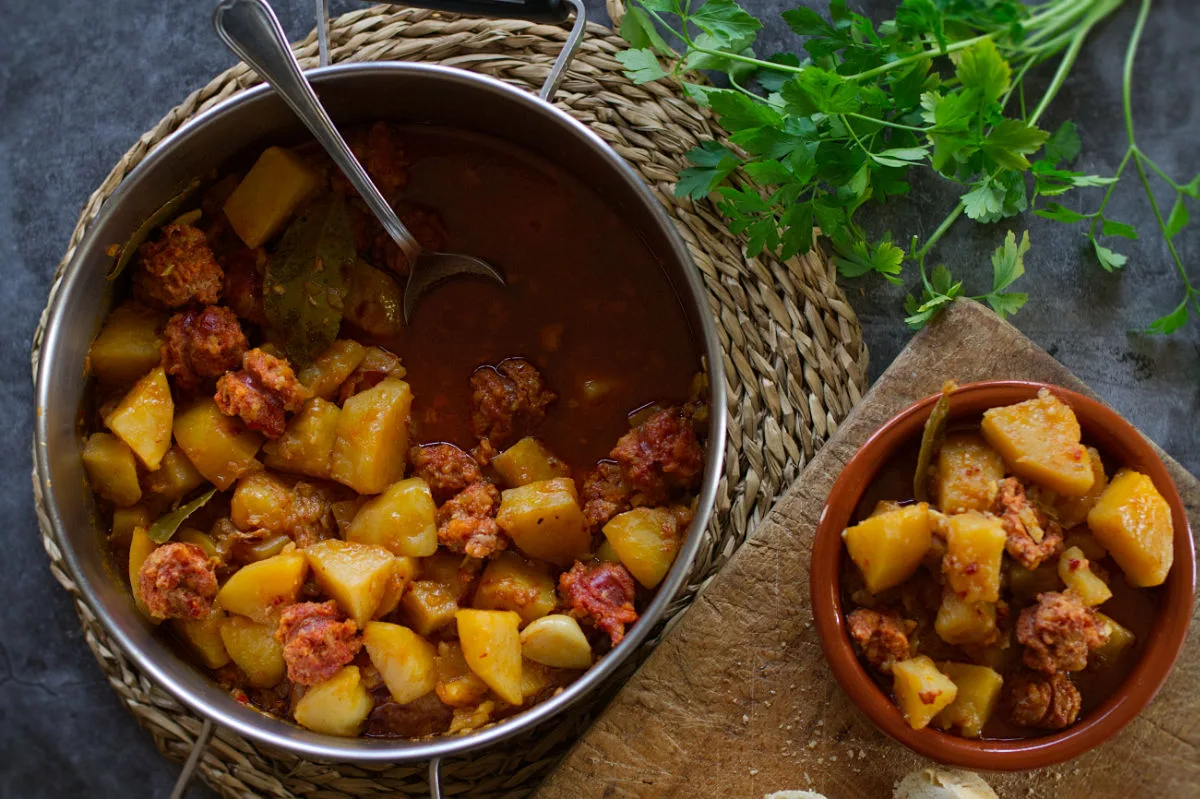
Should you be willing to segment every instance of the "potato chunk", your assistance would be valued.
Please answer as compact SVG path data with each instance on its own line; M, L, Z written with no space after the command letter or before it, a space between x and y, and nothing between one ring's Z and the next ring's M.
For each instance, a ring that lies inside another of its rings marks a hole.
M263 446L264 462L268 467L291 473L300 474L327 480L331 475L332 455L341 409L335 404L319 398L312 398L307 401L299 413L290 420L283 435L277 439L269 441Z
M238 480L230 501L230 517L239 530L246 531L261 529L277 532L289 529L292 523L292 490L280 477L264 470L251 472Z
M953 702L936 716L934 725L944 729L957 727L963 737L978 738L996 708L1003 683L1002 676L989 667L962 663L942 663L939 668L957 686L957 694Z
M389 614L397 608L410 582L414 579L418 569L416 559L405 557L396 557L396 566L372 618L380 619Z
M373 617L397 570L397 558L383 547L336 539L328 539L317 542L303 550L316 580L324 592L337 601L342 610L361 628Z
M981 431L988 444L997 450L1017 475L1029 479L1066 496L1083 496L1094 483L1091 460L1080 442L1081 430L1073 410L1044 388L1036 398L1012 405L987 410L983 415Z
M534 482L571 476L569 467L555 456L536 438L525 437L495 457L491 463L508 487L518 487Z
M308 561L303 553L295 550L288 550L269 558L243 566L228 579L218 592L217 601L225 610L242 615L262 624L274 622L283 606L295 603L308 572Z
M332 735L354 737L358 734L374 706L374 702L362 681L358 666L349 665L344 667L330 679L311 687L295 705L293 714L297 723L315 732Z
M593 660L591 646L577 621L568 615L556 614L546 616L531 623L520 634L522 656L532 661L556 668L587 669Z
M1121 657L1136 641L1136 635L1130 630L1103 613L1097 613L1097 618L1100 625L1102 634L1107 632L1106 642L1098 648L1092 651L1091 656L1100 659L1101 662L1110 663Z
M380 673L394 701L400 704L409 703L433 691L437 681L435 666L436 650L431 644L408 628L395 624L373 621L366 624L363 635L364 645L372 663Z
M947 517L947 553L943 562L943 570L950 586L964 602L995 602L999 600L1001 565L1007 539L1006 532L998 519L975 512L970 512Z
M205 482L204 478L183 452L177 444L169 449L163 458L158 469L145 475L143 481L145 491L153 495L160 502L170 505L181 499Z
M313 170L291 152L273 145L265 150L225 202L224 211L230 225L246 245L252 249L260 246L275 236L308 196L319 184L319 177Z
M169 624L179 638L184 640L205 666L211 669L216 669L226 665L230 660L230 656L227 652L220 634L221 624L227 619L224 611L214 606L207 617L200 619L172 619Z
M566 567L587 553L590 548L591 536L580 506L574 481L569 478L556 478L531 483L503 491L501 505L496 518L497 523L512 539L515 545L528 556Z
M356 260L350 270L349 283L344 302L344 320L373 338L382 339L395 337L403 331L403 299L401 289L396 280L387 273L361 260Z
M510 704L518 706L523 702L521 679L522 663L521 644L518 629L521 619L515 612L465 609L456 614L457 627L464 657L468 665L497 695Z
M874 594L904 582L916 571L930 546L932 538L932 521L927 503L920 503L872 516L843 532L843 539L850 557L862 574L867 590Z
M946 591L935 621L935 631L942 640L951 645L986 643L996 637L996 605L990 602L964 602L954 591Z
M912 729L921 729L927 727L934 717L953 702L957 696L958 688L950 678L940 672L932 659L923 655L902 661L893 666L893 691L897 704Z
M1087 606L1099 606L1112 597L1112 591L1104 581L1091 570L1089 560L1078 547L1070 547L1059 558L1057 569L1060 578L1070 591L1076 594Z
M333 342L314 362L301 370L296 377L312 392L314 397L326 400L332 399L341 385L361 363L367 351L363 345L351 339L338 339Z
M679 524L673 512L666 508L639 507L616 515L603 526L603 533L606 540L611 543L621 562L638 582L648 588L655 588L667 574L679 548L680 542Z
M435 690L440 700L445 704L456 708L472 706L480 702L488 693L488 685L470 669L463 654L461 645L455 641L448 642L443 641L438 643L438 653L435 661L437 680Z
M973 433L956 433L947 436L937 456L935 475L932 484L938 507L943 513L952 514L970 510L985 511L990 508L993 498L993 484L1004 477L1004 463L1000 455L985 442L981 436Z
M230 488L241 475L262 468L255 456L263 440L261 435L246 428L240 419L223 415L212 398L204 397L176 415L174 429L176 442L201 475L222 490Z
M244 617L233 615L224 619L220 625L219 631L226 650L233 661L244 674L248 685L258 688L271 688L283 681L286 671L286 665L283 655L283 645L275 638L276 626L272 624L261 624Z
M109 538L109 545L117 552L128 552L132 538L133 530L138 527L148 529L154 520L148 507L143 503L127 508L118 508L113 511L111 531Z
M82 452L82 460L92 489L119 509L137 504L142 494L138 479L136 459L132 450L120 439L108 433L97 432L88 437Z
M1100 454L1094 447L1088 447L1087 451L1093 474L1093 485L1084 495L1077 497L1065 496L1057 497L1054 506L1057 513L1059 523L1066 529L1085 523L1088 514L1108 485L1108 480Z
M458 599L450 589L440 583L428 580L417 580L411 583L401 598L399 607L405 619L413 629L423 636L428 636L452 623L459 609Z
M128 385L160 364L162 339L161 331L167 315L136 302L127 302L113 310L89 349L88 364L91 372L103 383L114 385Z
M154 624L158 624L161 620L151 615L140 594L140 571L146 560L157 546L148 536L145 527L135 527L132 532L130 544L128 570L132 593L136 605L143 615Z
M1170 507L1148 476L1132 470L1120 470L1088 514L1087 522L1094 535L1125 573L1126 578L1133 586L1146 587L1162 585L1173 563L1173 545L1174 531Z
M491 558L481 576L473 598L473 608L490 610L506 610L516 612L526 624L545 616L553 611L557 603L556 585L554 580L545 569L527 561L514 552L501 552Z
M412 557L425 557L435 554L438 546L435 504L429 487L425 480L415 477L393 483L381 494L364 504L351 521L345 535L348 540L381 546L397 555Z
M335 480L349 486L362 494L377 494L401 477L404 470L408 444L409 415L412 401L412 394L408 383L388 377L375 386L356 394L345 401L338 423L332 458L331 476Z
M138 380L113 411L108 414L104 420L105 425L130 447L147 469L154 470L158 468L163 457L171 446L172 424L174 405L165 372L161 366L155 368Z

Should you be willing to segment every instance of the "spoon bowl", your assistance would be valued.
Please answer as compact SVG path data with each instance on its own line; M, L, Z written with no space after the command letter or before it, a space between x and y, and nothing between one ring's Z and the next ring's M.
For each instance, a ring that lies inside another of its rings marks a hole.
M230 50L255 70L279 95L310 131L354 187L406 258L409 268L403 301L404 324L410 324L419 300L437 284L459 277L481 278L505 286L504 277L494 266L475 256L430 251L423 248L399 218L336 128L291 51L279 21L265 0L222 0L215 9L213 19L217 34Z

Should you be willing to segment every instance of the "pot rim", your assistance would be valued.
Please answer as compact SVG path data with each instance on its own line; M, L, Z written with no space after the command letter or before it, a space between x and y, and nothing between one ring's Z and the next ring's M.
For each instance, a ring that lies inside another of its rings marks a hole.
M1186 641L1195 595L1195 546L1184 505L1164 464L1141 433L1115 411L1097 400L1060 386L1033 381L997 380L966 384L951 393L951 418L1031 398L1044 387L1076 410L1085 434L1111 453L1115 449L1149 475L1172 509L1175 562L1165 584L1149 640L1139 659L1113 694L1079 721L1063 731L1017 740L972 740L931 728L912 730L896 706L870 677L855 653L844 624L839 577L842 557L841 532L865 490L891 455L918 436L940 393L918 400L888 420L854 453L833 485L815 533L812 552L810 589L813 614L824 652L838 683L858 708L884 733L916 752L940 763L973 769L1007 771L1043 768L1081 755L1117 734L1153 700L1169 675ZM853 499L839 500L840 512L831 513L831 506L840 494Z
M596 134L561 110L531 94L490 77L441 65L410 62L366 62L311 69L304 74L319 88L335 89L339 78L366 75L415 74L453 83L472 84L503 95L523 113L548 115L582 139L622 181L647 202L653 223L666 237L670 255L682 265L682 282L672 281L680 303L693 306L700 324L695 330L709 376L709 439L697 509L687 536L656 595L624 641L558 695L493 726L472 733L423 740L340 738L307 731L292 723L246 708L228 696L218 703L193 694L187 685L188 675L177 679L158 663L164 656L178 657L164 645L157 651L141 648L122 631L99 600L95 586L84 577L77 554L67 541L50 482L47 421L42 409L50 405L48 368L64 334L63 300L81 273L83 257L98 246L97 238L107 219L126 201L139 176L149 171L197 131L222 124L226 116L246 105L263 101L273 90L265 84L248 89L193 117L158 144L122 181L97 212L52 291L37 368L35 394L34 456L36 485L45 499L45 512L66 569L81 597L124 652L157 684L197 714L259 743L311 758L328 761L409 763L435 760L489 747L527 731L560 714L597 688L648 638L683 584L695 558L712 515L723 466L726 431L726 390L722 351L701 279L673 222L641 177ZM209 679L199 668L190 668L192 678Z

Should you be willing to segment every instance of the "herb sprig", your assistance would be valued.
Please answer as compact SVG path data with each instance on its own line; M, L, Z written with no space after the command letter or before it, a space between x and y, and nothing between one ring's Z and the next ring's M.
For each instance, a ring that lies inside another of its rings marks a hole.
M784 21L803 39L804 58L785 52L759 58L754 45L761 23L732 0L634 0L620 27L632 49L618 55L632 80L645 82L670 76L682 80L688 95L715 112L733 147L711 140L688 153L693 166L681 171L676 192L699 199L716 192L732 233L746 233L749 256L769 249L786 258L811 249L814 224L829 239L840 275L851 278L874 274L900 284L906 263L917 264L921 295L906 298L907 323L919 328L965 289L944 264L927 268L926 260L942 237L963 216L983 224L1014 218L1033 207L1036 215L1070 224L1087 222L1087 237L1099 265L1109 271L1123 267L1128 259L1110 246L1113 238L1137 239L1135 228L1108 215L1109 199L1130 165L1136 169L1184 286L1184 298L1173 311L1148 325L1147 332L1170 334L1200 312L1200 292L1192 285L1172 240L1189 221L1186 198L1200 199L1200 176L1187 183L1175 181L1135 144L1131 104L1132 66L1152 0L1143 0L1125 57L1123 103L1128 149L1114 176L1089 175L1069 168L1081 149L1078 133L1070 121L1051 134L1037 125L1068 76L1086 39L1096 25L1120 7L1124 0L1049 0L1033 7L1014 0L902 0L894 18L878 25L847 8L845 0L831 0L827 16L803 6L783 12ZM927 169L962 188L959 201L927 239L912 238L905 249L887 233L872 240L855 216L870 201L884 202L907 193L913 169ZM976 296L1003 317L1021 309L1028 296L1008 289L1022 275L1030 238L1010 231L992 257L991 289ZM1062 205L1063 194L1089 188L1104 189L1097 209L1087 214ZM1040 97L1027 97L1026 77L1035 66L1057 57L1056 69ZM1164 180L1177 195L1173 208L1164 216L1154 195L1150 174ZM693 79L697 71L724 73L729 86L721 89ZM736 184L729 179L740 168L755 185Z

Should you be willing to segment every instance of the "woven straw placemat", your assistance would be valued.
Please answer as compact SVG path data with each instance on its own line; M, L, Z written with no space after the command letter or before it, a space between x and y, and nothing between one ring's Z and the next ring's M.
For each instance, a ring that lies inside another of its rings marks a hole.
M783 263L774 257L744 258L742 239L729 234L713 204L674 197L674 182L687 151L703 140L723 136L708 114L683 98L678 86L665 81L638 87L625 78L614 54L625 46L610 29L592 24L555 100L558 106L589 127L639 171L672 216L703 279L725 353L730 422L725 465L713 521L686 586L665 617L673 620L731 555L859 399L865 388L866 353L858 320L835 281L835 270L818 251ZM455 17L425 10L378 6L340 16L330 27L333 62L396 60L434 62L482 73L536 92L567 36L565 28L528 22ZM425 766L321 764L263 748L226 730L218 730L197 766L201 777L224 797L305 797L422 795L426 790ZM540 781L641 660L636 656L594 697L527 735L471 757L445 762L443 789L448 796L516 797L525 795ZM144 676L106 634L67 573L40 497L37 501L42 534L54 576L74 597L86 640L122 702L149 732L164 755L180 763L186 759L205 722ZM242 64L224 73L176 106L126 153L87 202L56 275L51 297L83 234L111 193L148 152L189 118L258 82L255 74ZM313 34L294 48L304 67L316 66L317 44ZM32 343L35 372L42 339L41 325ZM669 620L639 654L644 655L669 625Z

